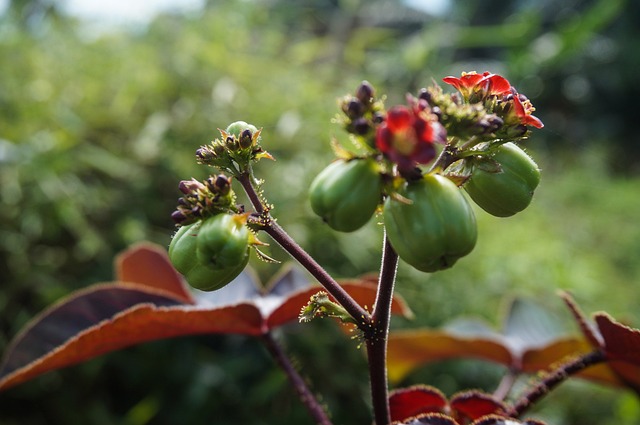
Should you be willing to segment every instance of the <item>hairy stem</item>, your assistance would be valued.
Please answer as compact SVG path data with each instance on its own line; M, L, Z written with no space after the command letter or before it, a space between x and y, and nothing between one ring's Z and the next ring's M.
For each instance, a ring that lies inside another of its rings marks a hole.
M295 368L283 349L273 337L272 333L266 333L262 335L262 341L275 360L285 373L300 399L307 409L318 425L332 425L323 406L318 401Z
M365 332L370 328L371 317L339 284L336 280L332 277L298 244L269 216L264 222L264 226L263 230L310 273L326 290L352 317L361 331ZM238 180L242 185L257 213L265 215L269 213L256 191L248 174L238 176Z
M576 358L562 365L555 370L546 375L538 384L531 388L506 412L509 417L517 417L521 415L529 408L558 385L572 375L581 371L591 366L605 361L605 355L600 349Z
M374 411L374 417L376 425L387 425L390 421L390 415L388 399L387 358L387 345L392 302L398 261L398 257L385 235L381 269L379 279L378 290L372 313L371 331L365 334L368 358L372 403Z

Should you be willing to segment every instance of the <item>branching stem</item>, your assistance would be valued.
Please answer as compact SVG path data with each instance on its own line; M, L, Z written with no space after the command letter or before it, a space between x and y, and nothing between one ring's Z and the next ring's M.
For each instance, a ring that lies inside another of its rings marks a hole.
M361 307L340 285L335 279L331 276L298 244L273 219L269 219L263 230L309 272L326 290L354 319L358 327L361 331L366 332L370 329L371 317L368 312ZM262 202L252 183L250 176L246 174L238 176L238 180L243 187L257 213L262 214L268 214L266 207Z
M606 359L604 353L600 350L596 350L563 364L555 370L546 375L539 383L531 388L506 412L509 417L517 417L523 414L528 408L534 404L558 385L572 375L577 373L591 366L602 362Z

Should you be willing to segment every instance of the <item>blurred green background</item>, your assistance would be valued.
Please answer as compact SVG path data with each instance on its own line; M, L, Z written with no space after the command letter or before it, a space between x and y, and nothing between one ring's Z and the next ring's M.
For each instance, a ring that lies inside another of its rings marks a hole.
M525 145L543 169L543 181L530 208L510 219L497 219L478 211L479 241L475 251L451 270L427 276L400 265L397 288L417 315L414 321L395 319L393 327L440 326L457 316L480 316L498 326L507 297L524 296L539 300L569 320L555 291L569 289L587 312L606 310L619 319L640 326L639 296L640 272L640 141L637 131L640 57L640 2L618 0L512 1L498 0L387 1L383 0L211 0L187 13L163 12L144 23L108 26L100 21L83 21L65 12L62 3L44 0L9 0L0 24L0 352L32 316L71 291L112 278L113 255L136 241L149 240L167 246L174 226L169 218L178 196L177 182L188 177L203 178L211 171L195 164L193 152L229 123L241 119L263 128L264 145L278 160L261 162L256 168L280 223L336 277L354 276L378 269L382 230L373 223L354 234L342 235L328 230L310 211L305 194L312 177L332 159L329 139L346 137L330 120L337 112L335 99L352 91L363 78L388 95L388 105L444 76L472 70L501 73L532 100L545 125ZM312 422L259 342L234 335L177 339L146 344L102 357L79 366L52 373L0 394L0 425L115 424L300 424ZM370 424L366 371L362 352L329 321L291 326L280 335L306 377L331 410L336 424ZM640 404L634 394L582 382L570 382L550 396L532 413L557 425L612 425L640 423ZM494 390L503 369L474 361L453 361L427 366L401 385L421 382L436 384L448 394L470 387ZM251 261L266 280L278 267ZM286 255L272 247L270 254L285 261Z

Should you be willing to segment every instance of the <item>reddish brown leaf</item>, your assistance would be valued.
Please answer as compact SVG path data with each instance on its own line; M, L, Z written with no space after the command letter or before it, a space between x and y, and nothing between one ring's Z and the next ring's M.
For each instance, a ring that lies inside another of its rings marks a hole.
M489 415L478 419L470 425L536 425L532 422L526 421L528 422L523 423L517 420L496 415ZM541 425L545 425L543 424L539 423Z
M98 285L76 293L53 306L31 321L9 346L0 369L0 389L25 380L42 372L37 372L35 368L48 370L79 362L85 358L68 352L60 353L65 345L79 335L108 323L115 315L139 305L146 305L164 307L179 305L179 301L174 298L168 298L166 293L142 285L118 283ZM51 363L44 360L58 352L55 362ZM96 347L96 352L103 352L103 347Z
M431 387L422 385L418 385L392 391L389 397L390 412L392 421L403 421L423 413L444 413L448 404L444 395L438 389Z
M509 368L527 373L534 373L548 369L566 357L589 353L592 349L590 344L582 338L564 336L558 321L539 307L531 303L516 300L511 306L505 322L505 334L500 334L487 327L482 322L463 320L457 321L441 330L426 329L394 332L390 336L388 362L390 380L397 382L402 379L413 369L434 361L455 358L473 358L499 363ZM578 376L603 383L619 385L621 381L607 367L600 365L581 372Z
M562 292L561 297L569 309L586 339L593 348L600 348L602 345L602 341L600 336L592 324L584 314L570 294L566 292Z
M446 415L437 413L429 413L427 414L422 414L418 416L408 419L403 422L393 422L392 425L460 425L454 419Z
M396 382L402 379L415 368L434 361L456 358L475 358L494 362L508 366L514 362L510 352L501 341L484 337L473 338L453 335L446 331L426 329L416 330L395 331L390 335L388 345L388 371L390 380Z
M193 299L181 276L173 267L165 250L154 244L143 242L133 246L119 254L115 259L116 281L140 283L152 287L170 292L186 303L193 303Z
M564 338L539 349L530 350L524 353L522 360L522 368L523 372L535 374L539 371L547 369L552 365L560 360L571 356L587 354L593 350L589 342L583 339L573 338ZM621 385L622 383L610 369L605 365L597 365L586 369L580 372L577 376L604 384L613 385Z
M452 397L450 401L451 410L455 413L455 418L464 423L477 419L487 415L506 411L506 407L499 401L494 399L491 395L477 391L466 391L457 394Z
M603 313L595 314L595 320L599 330L604 340L604 347L608 364L623 382L640 394L640 330L631 328L617 322L607 314Z
M230 284L218 291L208 293L194 290L192 297L179 275L173 270L162 248L149 244L140 244L128 250L116 259L117 276L128 281L96 285L74 293L59 302L31 321L10 345L0 366L0 391L49 371L72 365L121 348L153 340L196 334L232 333L259 336L275 327L296 319L301 308L318 288L311 289L309 280L298 270L288 267L276 277L266 292L261 291L254 274L248 269ZM369 286L363 288L356 285L354 295L358 301L369 302L376 289ZM400 301L396 301L396 310L402 310Z

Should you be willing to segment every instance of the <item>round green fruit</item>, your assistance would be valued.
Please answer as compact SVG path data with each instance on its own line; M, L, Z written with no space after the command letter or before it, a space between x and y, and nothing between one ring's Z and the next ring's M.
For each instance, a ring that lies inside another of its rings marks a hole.
M471 177L464 186L465 189L475 203L488 213L498 217L509 217L525 209L531 202L534 192L540 181L540 171L537 165L523 150L513 143L507 143L498 147L492 158L499 164L501 169L497 172L491 172L475 166Z
M206 291L211 291L222 288L240 274L248 262L250 256L246 255L240 263L224 267L217 267L200 261L198 250L198 239L201 229L205 222L199 220L198 222L182 227L177 231L173 238L169 247L169 257L176 270L182 274L190 285L195 288Z
M347 161L339 159L333 162L318 174L310 186L310 200L313 211L325 221L334 230L345 232L352 232L364 226L372 216L381 200L382 188L382 181L378 165L374 159L355 159Z
M249 229L244 225L246 220L241 216L222 213L209 218L202 223L197 239L197 250L198 260L203 264L214 267L219 269L233 267L244 262L249 255Z
M407 184L398 194L407 199L410 203L395 200L390 197L385 201L383 217L388 239L400 258L418 270L426 272L433 272L451 267L458 259L470 253L476 244L477 232L475 216L470 205L459 188L447 178L436 174L428 174L418 181Z
M248 123L244 121L237 121L232 123L227 127L225 131L230 134L234 135L239 138L242 132L248 129L252 134L258 131L258 130L255 126Z

